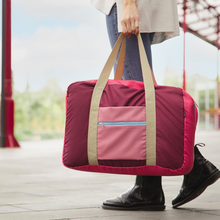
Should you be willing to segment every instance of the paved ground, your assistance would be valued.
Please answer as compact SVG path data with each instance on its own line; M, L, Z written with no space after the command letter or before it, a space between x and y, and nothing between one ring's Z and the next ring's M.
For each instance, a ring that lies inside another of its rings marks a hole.
M134 176L126 176L80 172L68 169L63 167L61 158L62 152L62 140L46 140L48 141L27 142L23 142L20 149L0 149L0 220L69 220L76 219L133 220L146 219L151 220L170 219L187 220L191 219L196 220L220 220L220 181L209 187L200 197L178 209L172 209L171 204L172 198L176 196L179 190L182 181L182 177L163 177L163 186L166 198L166 211L162 212L122 211L111 211L103 210L100 206L105 198L113 197L118 195L133 185L134 180ZM201 149L202 153L217 166L220 168L220 132L199 132L196 136L197 142L205 142L207 146Z

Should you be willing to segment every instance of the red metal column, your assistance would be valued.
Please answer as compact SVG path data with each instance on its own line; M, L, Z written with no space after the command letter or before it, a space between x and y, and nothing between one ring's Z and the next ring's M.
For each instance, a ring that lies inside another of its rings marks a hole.
M3 43L2 47L3 53L3 58L2 56L3 64L2 62L3 68L2 67L3 73L2 84L4 92L3 90L2 111L3 117L4 121L2 129L2 147L11 147L9 148L19 147L19 145L17 141L14 136L14 102L12 98L12 81L11 60L11 0L3 0L3 6L2 10L3 14L3 27L2 31L3 39Z
M216 117L215 121L216 121L215 127L216 129L220 129L220 115L218 109L219 111L219 52L220 46L219 42L220 38L219 39L220 29L220 15L218 15L217 18L217 51L218 49L217 53L218 57L217 55L217 77L216 82L217 80L216 84L217 86L216 91L217 89L216 94L216 104L215 109L216 107L215 119Z
M185 64L185 36L187 31L186 16L186 12L187 6L186 4L187 0L184 0L183 7L184 13L184 17L183 15L184 19L183 24L184 37L183 54L184 52L183 57L183 90L187 91L186 90L186 79Z

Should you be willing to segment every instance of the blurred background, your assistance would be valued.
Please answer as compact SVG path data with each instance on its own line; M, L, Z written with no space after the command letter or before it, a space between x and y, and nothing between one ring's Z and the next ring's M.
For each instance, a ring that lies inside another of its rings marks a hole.
M15 136L18 141L25 140L37 140L53 138L62 138L64 134L65 118L65 99L67 87L72 83L76 81L97 79L111 51L107 33L104 15L91 6L89 0L40 0L36 1L24 0L12 0L12 60L13 82L13 96L15 103ZM218 65L220 60L217 47L201 39L190 33L186 33L185 38L186 91L194 98L199 107L199 119L198 130L210 130L219 129L219 114L217 117L217 125L215 107L219 92L216 79L219 73L219 69ZM153 60L153 68L158 84L163 85L182 87L183 83L184 34L182 28L179 36L166 41L164 43L152 46ZM179 8L180 21L182 14L182 4ZM2 25L2 20L0 20L0 25Z

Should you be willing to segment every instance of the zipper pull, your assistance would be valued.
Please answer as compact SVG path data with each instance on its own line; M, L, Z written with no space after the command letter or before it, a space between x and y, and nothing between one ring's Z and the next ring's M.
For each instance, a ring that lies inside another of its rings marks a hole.
M104 124L100 122L99 121L98 125L104 127Z
M199 108L198 104L194 101L194 105L198 108Z

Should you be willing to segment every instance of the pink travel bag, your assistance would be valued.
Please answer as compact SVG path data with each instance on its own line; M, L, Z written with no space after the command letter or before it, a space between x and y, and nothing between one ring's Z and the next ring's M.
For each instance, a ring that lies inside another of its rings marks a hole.
M180 88L166 86L154 85L154 79L150 68L147 59L140 34L137 36L144 82L128 80L122 80L123 67L123 63L125 55L126 37L121 34L98 80L81 81L73 83L68 87L66 99L66 119L65 134L63 154L63 164L69 168L84 171L121 174L161 176L170 176L187 174L192 169L194 158L194 139L197 121L197 110L194 101L190 95ZM114 81L108 79L121 44L123 41L122 45Z

